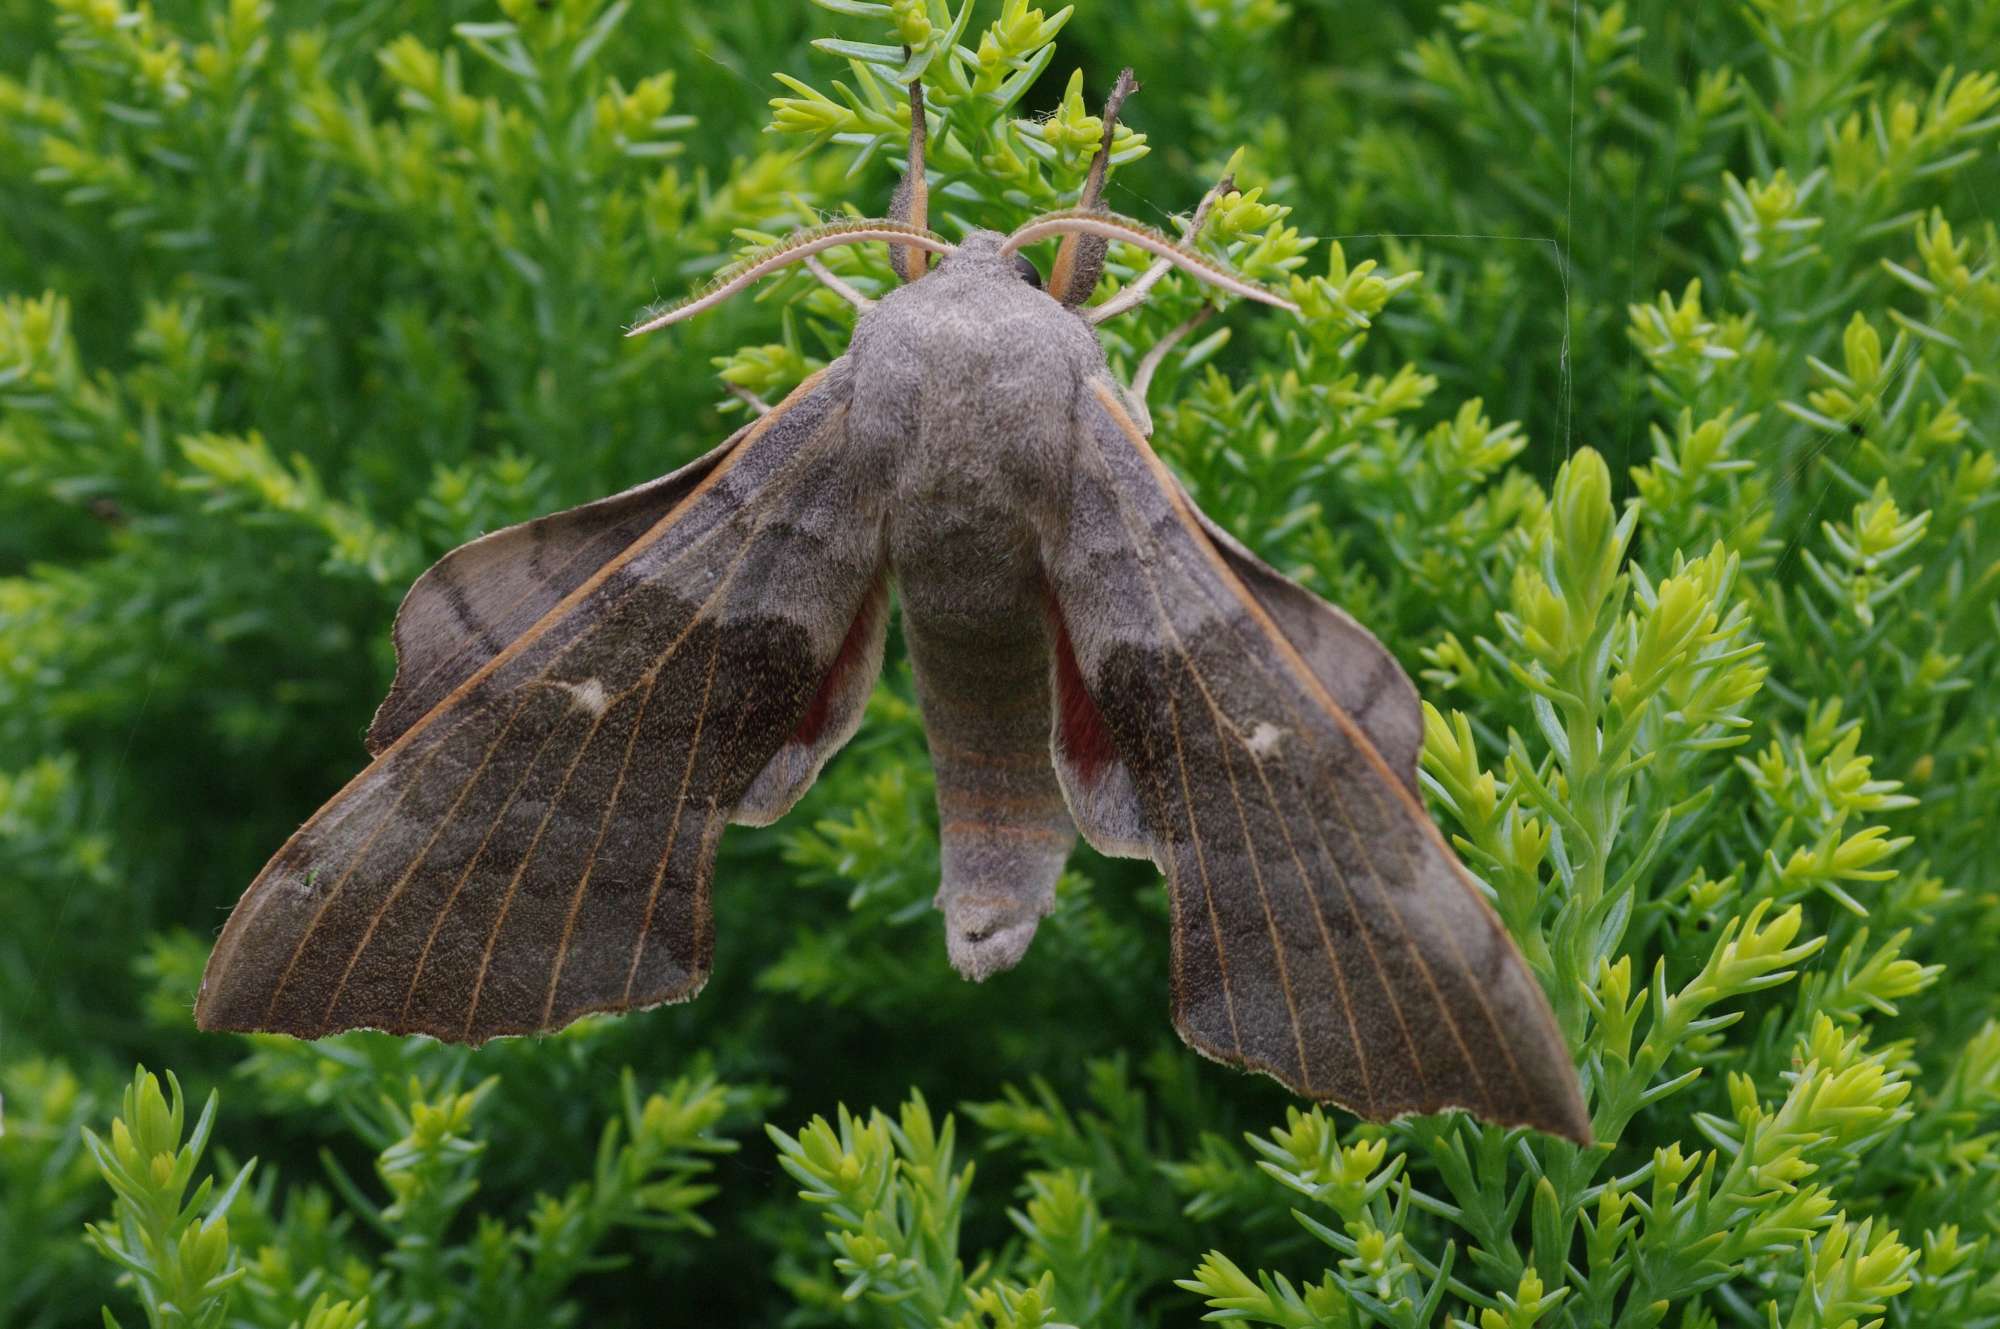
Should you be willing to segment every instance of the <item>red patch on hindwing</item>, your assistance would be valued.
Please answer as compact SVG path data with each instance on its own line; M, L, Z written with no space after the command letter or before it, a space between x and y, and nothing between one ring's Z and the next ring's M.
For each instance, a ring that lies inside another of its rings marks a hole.
M1107 725L1086 687L1061 610L1051 599L1046 606L1053 631L1052 647L1056 673L1059 741L1062 755L1083 782L1092 783L1117 756Z
M818 740L831 720L834 701L851 675L861 664L865 653L886 606L886 596L879 580L865 598L805 713L788 741L803 746L810 746Z

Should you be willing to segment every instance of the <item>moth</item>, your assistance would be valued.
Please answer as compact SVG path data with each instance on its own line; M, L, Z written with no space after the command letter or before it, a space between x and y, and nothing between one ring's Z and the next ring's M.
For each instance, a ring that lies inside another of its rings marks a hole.
M282 846L234 908L204 974L195 1016L202 1028L318 1035L363 1026L471 1043L694 997L712 967L711 869L725 825L767 825L795 803L857 726L881 665L893 583L936 778L946 948L959 973L983 981L1023 958L1078 834L1102 853L1153 860L1171 896L1172 1021L1193 1049L1375 1119L1452 1107L1588 1142L1590 1129L1571 1059L1536 979L1421 805L1416 770L1423 725L1412 681L1365 627L1269 567L1202 512L1150 447L1145 384L1186 323L1145 358L1130 387L1113 380L1095 330L1175 267L1232 295L1294 308L1192 249L1105 211L1100 201L1118 107L1134 87L1128 70L1114 91L1080 204L1004 235L975 229L954 245L927 229L923 89L911 83L911 152L889 219L801 232L635 332L698 314L786 264L801 263L861 308L847 352L704 457L637 489L479 538L442 558L410 590L394 625L398 672L366 738L374 760ZM834 245L887 242L901 284L872 302L815 257ZM1087 307L1112 238L1157 256L1118 297ZM1023 249L1060 236L1046 284Z

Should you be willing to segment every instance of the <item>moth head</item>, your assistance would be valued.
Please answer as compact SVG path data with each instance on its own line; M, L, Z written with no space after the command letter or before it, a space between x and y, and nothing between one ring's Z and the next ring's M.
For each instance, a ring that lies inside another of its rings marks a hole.
M1006 237L999 250L1002 257L1018 256L1025 247L1053 237L1079 236L1122 242L1152 254L1201 281L1234 295L1297 313L1299 306L1277 293L1235 273L1215 259L1177 243L1156 230L1128 217L1093 209L1068 209L1047 213L1031 220ZM1078 305L1090 292L1084 291L1079 298L1064 300Z
M900 249L947 255L957 252L958 247L924 227L885 218L833 223L797 231L776 244L752 254L722 270L707 286L673 305L652 312L626 331L627 337L640 335L693 317L719 305L768 274L839 246L885 241Z

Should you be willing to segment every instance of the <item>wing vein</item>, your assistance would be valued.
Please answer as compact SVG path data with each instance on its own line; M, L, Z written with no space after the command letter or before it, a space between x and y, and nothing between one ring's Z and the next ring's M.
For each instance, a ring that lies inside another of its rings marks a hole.
M1254 752L1249 754L1252 766L1296 870L1302 892L1311 906L1320 940L1341 1001L1345 1022L1344 1029L1355 1055L1369 1116L1377 1113L1371 1070L1366 1049L1360 1038L1344 965L1333 943L1319 896L1293 837L1290 824L1261 761ZM1372 941L1354 903L1353 894L1337 864L1327 855L1327 860L1349 898L1350 913L1375 966L1379 978L1383 977L1380 963L1373 961ZM1415 1044L1392 994L1389 1005L1414 1065L1418 1059Z
M449 695L412 724L378 757L378 761L414 739L432 717L481 679L492 676L542 636L547 626L601 587L605 581L655 545L660 537L700 503L791 409L794 402L806 400L829 372L823 368L801 382L786 399L751 427L741 446L734 449L680 501L627 547L557 601L535 624L457 686ZM726 515L675 552L665 565L632 585L620 587L600 612L614 609L642 585L649 584L675 568L731 523ZM793 456L779 464L779 473L766 482L773 485L810 450L817 433L803 440ZM561 654L548 667L560 662Z
M611 706L607 705L594 721L590 731L564 775L555 797L544 814L521 864L511 880L498 917L488 936L465 1027L469 1031L480 1000L495 941L506 916L519 880L540 841L542 834L569 779ZM742 564L757 541L769 516L760 516L731 559L725 571L709 594L691 613L686 624L648 668L647 676L649 688L714 605L725 596ZM667 575L732 524L727 516L718 519L714 526L698 535L686 546L678 550L659 568L644 576L636 578L631 586L620 589L604 607L606 614L644 585L649 585ZM634 957L624 996L629 1002L631 978L635 975L646 932L650 927L653 907L663 875L670 860L679 825L679 807L677 802L667 848L649 894L646 924L634 949ZM579 633L576 639L564 644L548 662L538 669L532 681L524 683L523 687L541 685L587 637L587 633ZM683 799L699 748L700 722L705 718L709 693L705 688L701 711L698 715L695 742L690 746L689 761L682 783ZM812 449L811 440L800 447L797 454L781 463L780 476L788 477ZM718 635L715 653L710 662L709 681L711 687L720 650L720 639ZM456 888L446 906L447 912L459 894ZM518 784L507 802L509 807L522 785ZM432 939L443 917L442 912L432 930ZM550 735L543 738L544 747L554 732L552 728ZM427 939L425 951L427 957L431 942ZM780 477L774 476L771 483L777 483ZM541 750L538 746L536 757L538 761ZM412 994L416 985L413 977Z
M544 1027L549 1025L560 980L567 958L576 920L597 864L597 857L616 811L638 739L657 681L655 673L648 677L636 711L612 791L586 859L583 870L566 915L564 927L552 969L541 1021Z
M1464 977L1466 990L1475 1002L1505 1060L1516 1085L1524 1090L1528 1087L1509 1039L1505 1035L1491 1004L1483 993L1457 934L1447 928L1442 929L1457 961L1457 967ZM1430 966L1415 949L1406 921L1384 887L1382 891L1384 901L1394 916L1405 945L1424 977L1456 1043L1484 1093L1488 1092L1483 1075L1470 1055L1462 1030L1444 1002ZM1300 662L1295 673L1320 694L1322 705L1357 747L1366 745L1371 752L1374 748L1349 717ZM1420 805L1415 804L1413 795L1404 795L1402 811L1420 820L1430 831L1436 832ZM1483 906L1474 888L1453 858L1446 869L1459 874L1461 886ZM1357 839L1356 843L1379 887L1383 887L1381 876L1367 847ZM1421 869L1411 858L1408 844L1398 840L1396 849L1413 875ZM1368 792L1379 810L1389 811L1380 789L1371 787ZM1162 488L1170 505L1181 512L1181 500L1177 491L1170 491L1163 483ZM1211 565L1220 574L1232 576L1216 557L1212 556ZM1384 766L1384 779L1401 791L1403 787ZM1100 390L1099 398L1110 412L1117 404ZM1199 523L1184 520L1183 529L1196 529ZM1113 413L1114 422L1124 428L1121 413ZM1353 826L1352 816L1346 813L1343 800L1343 817ZM1438 853L1450 858L1439 839ZM1146 459L1158 473L1157 459ZM1213 595L1204 587L1203 592L1215 604ZM1269 666L1260 664L1269 675Z
M1194 811L1188 770L1185 759L1178 703L1171 690L1168 695L1170 719L1188 829L1195 852L1218 959L1218 968L1236 1054L1239 1058L1244 1056L1229 974L1227 951L1222 935L1203 845Z
M1401 1036L1409 1052L1412 1065L1421 1080L1423 1076L1422 1061L1402 1009L1395 985L1390 980L1374 947L1372 935L1347 875L1331 851L1317 825L1313 822L1315 834L1319 841L1322 857L1348 897L1351 911L1379 982L1387 998ZM1277 807L1275 793L1263 778L1262 764L1251 754L1252 760L1267 791L1272 794L1273 808L1289 847L1293 849L1295 862L1300 869L1302 886L1312 903L1324 943L1342 995L1344 1009L1349 1019L1348 1031L1351 1044L1355 1047L1364 1078L1364 1088L1372 1101L1372 1087L1367 1077L1366 1059L1352 1017L1352 1011L1339 961L1325 927L1324 916L1301 861L1297 858L1295 845L1289 829L1289 820ZM1140 560L1141 569L1146 578L1162 623L1174 644L1176 652L1210 709L1212 716L1220 713L1205 678L1187 650L1185 643L1165 610L1163 597L1156 578L1144 560ZM1264 900L1267 923L1271 918L1266 896ZM1126 521L1128 535L1137 536L1130 523ZM1288 1004L1292 1001L1288 979L1286 989ZM1236 788L1232 769L1230 775L1233 794ZM1119 496L1122 514L1125 510L1123 497ZM1113 481L1109 486L1116 495L1116 485ZM1297 1029L1295 1008L1293 1014L1295 1033ZM1340 797L1336 786L1334 790L1336 802ZM1398 914L1397 919L1400 928L1403 923ZM1260 875L1259 884L1261 896L1262 884ZM1303 1062L1300 1071L1305 1074ZM1242 805L1238 799L1239 812Z
M416 787L418 781L414 779L402 789L370 831L344 870L322 899L294 947L266 1005L264 1016L265 1023L270 1023L300 959L328 910L365 859L382 833L393 821L406 800ZM419 765L418 775L426 769L438 750L427 752Z
M424 863L439 840L456 819L457 813L483 773L524 705L524 701L516 705L501 733L483 752L480 760L429 838L401 875L372 915L343 970L341 977L322 1012L321 1026L327 1025L352 973L376 932L383 918ZM421 769L411 779L412 789L421 780ZM440 744L426 756L426 763L444 746Z
M1328 782L1334 805L1347 829L1347 839L1360 856L1374 885L1374 894L1394 922L1397 940L1422 978L1433 1003L1457 1051L1479 1089L1484 1107L1490 1116L1493 1102L1491 1089L1479 1064L1472 1054L1465 1032L1445 998L1434 971L1416 944L1414 934L1375 861L1375 857L1354 818L1338 782ZM1502 1049L1517 1084L1523 1084L1518 1066L1488 1002L1480 991L1458 940L1449 928L1442 928L1458 960L1467 990L1474 999L1493 1034L1494 1042ZM1426 1079L1398 1001L1370 941L1371 956L1387 990L1420 1079ZM1317 823L1313 822L1313 827L1325 857L1345 884L1347 879ZM1408 849L1398 841L1397 849L1414 881L1421 870L1409 856ZM1387 811L1377 790L1370 788L1369 793L1379 810ZM1233 633L1241 634L1233 616L1224 611L1223 616ZM1272 677L1278 677L1250 651L1245 653ZM1298 714L1287 701L1287 713L1296 723ZM1203 592L1213 607L1218 604L1204 586ZM1202 587L1201 577L1191 575L1190 580ZM1189 667L1199 677L1199 669L1189 660ZM1209 691L1202 681L1204 696Z
M499 909L484 945L479 969L474 983L461 1037L468 1040L475 1023L495 945L504 926L521 881L533 863L548 825L558 809L576 770L587 754L602 726L604 717L617 702L613 701L595 716L567 765L509 881Z
M1517 1088L1526 1096L1530 1096L1530 1087L1519 1065L1509 1039L1501 1028L1491 1004L1486 998L1454 929L1444 928L1444 932L1458 963L1466 989L1473 997L1504 1059ZM1395 851L1404 859L1406 870L1414 873L1418 868L1412 859L1408 845L1398 842ZM1380 791L1370 789L1369 793L1380 810L1383 806ZM1485 1084L1484 1076L1475 1069L1484 1090ZM1370 873L1376 872L1371 858ZM1430 979L1430 970L1425 966L1426 977ZM1466 1045L1459 1038L1461 1050ZM1401 923L1400 909L1397 916Z
M504 802L498 810L434 918L418 957L398 1017L399 1024L407 1025L410 1006L413 1001L438 933L477 866L515 799L532 774L548 744L561 727L559 722L542 735ZM516 716L528 704L525 696L516 709Z
M1200 677L1183 651L1183 662L1188 665L1209 712L1242 834L1243 841L1273 950L1299 1063L1301 1082L1308 1097L1314 1097L1311 1067L1307 1056L1295 997L1281 939L1242 796L1228 751L1232 736L1225 734L1224 717Z
M499 648L490 647L482 640L467 640L456 649L436 662L418 679L414 680L409 690L412 694L422 694L442 674L453 669L476 648L483 649L489 658L497 656L507 643L502 643ZM556 576L563 574L572 566L592 552L602 536L571 555L556 569ZM455 614L469 630L474 630L464 619L465 610L461 609L455 599L452 603ZM441 577L450 573L449 563L439 563ZM486 636L490 636L491 628L481 625L476 629ZM555 579L538 572L545 582ZM677 505L666 516L671 517L679 510ZM614 550L609 557L615 557L620 550ZM535 625L529 624L529 631Z
M653 922L660 887L670 866L699 749L721 651L721 639L718 635L712 652L686 764L678 793L670 812L673 824L669 831L666 845L651 882L641 928L635 941L621 1000L628 1003Z

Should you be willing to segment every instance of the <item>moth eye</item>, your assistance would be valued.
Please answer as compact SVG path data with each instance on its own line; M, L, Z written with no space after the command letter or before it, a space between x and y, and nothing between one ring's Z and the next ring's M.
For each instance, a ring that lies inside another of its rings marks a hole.
M1042 289L1041 274L1032 261L1024 255L1018 253L1012 256L1012 263L1017 274L1020 278L1036 289Z

